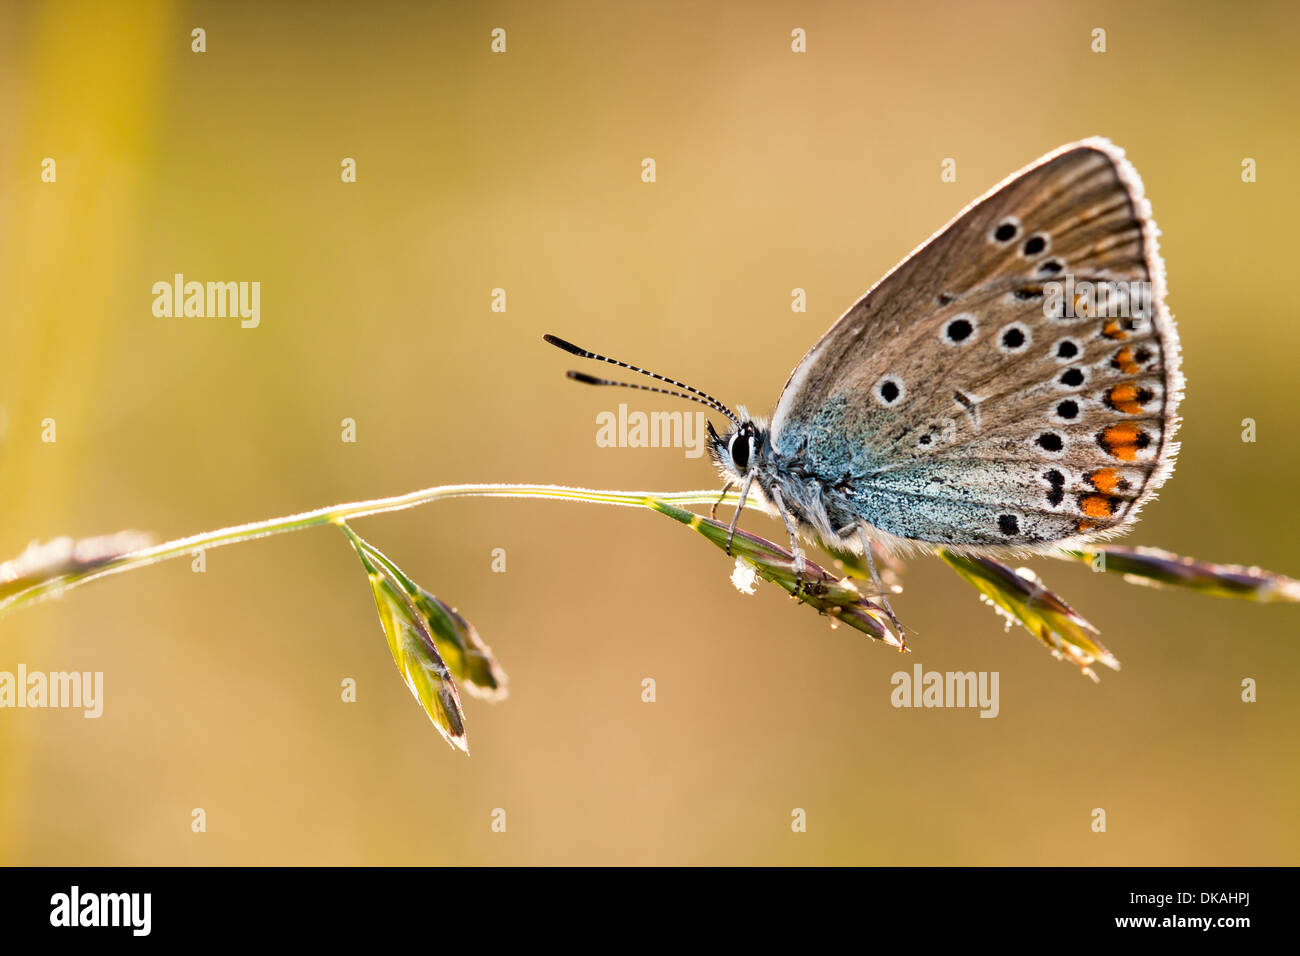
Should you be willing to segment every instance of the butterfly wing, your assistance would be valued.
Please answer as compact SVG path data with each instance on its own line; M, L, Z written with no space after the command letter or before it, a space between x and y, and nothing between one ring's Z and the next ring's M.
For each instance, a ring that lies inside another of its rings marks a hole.
M884 537L978 549L984 547L1047 550L1106 536L1131 522L1172 470L1181 382L1177 333L1164 304L1164 276L1153 222L1136 172L1112 143L1096 138L1063 147L1013 176L968 208L873 287L818 342L791 375L772 420L771 443L783 464L838 490L840 512L864 521Z

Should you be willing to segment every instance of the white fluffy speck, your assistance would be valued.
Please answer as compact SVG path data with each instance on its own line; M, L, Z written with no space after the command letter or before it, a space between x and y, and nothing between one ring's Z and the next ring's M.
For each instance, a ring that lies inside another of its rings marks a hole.
M751 595L756 592L757 584L757 574L755 568L741 558L737 558L731 577L732 583L741 594Z

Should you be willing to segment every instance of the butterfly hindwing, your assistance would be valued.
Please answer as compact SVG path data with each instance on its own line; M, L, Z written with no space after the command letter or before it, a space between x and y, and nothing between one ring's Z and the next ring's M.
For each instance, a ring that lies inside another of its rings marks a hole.
M1118 149L1101 139L1061 148L1015 176L968 208L857 302L813 348L791 376L772 422L772 447L786 464L836 487L853 514L888 536L961 547L1046 548L1102 536L1128 524L1172 469L1176 410L1182 387L1176 331L1163 303L1164 279L1152 220L1136 174Z

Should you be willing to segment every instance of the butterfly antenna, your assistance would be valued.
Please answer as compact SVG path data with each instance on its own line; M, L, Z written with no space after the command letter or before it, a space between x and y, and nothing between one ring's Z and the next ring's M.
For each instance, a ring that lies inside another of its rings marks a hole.
M571 370L566 375L571 379L589 385L623 387L663 394L697 402L718 411L739 426L741 422L737 415L721 402L712 396L687 384L650 371L582 348L551 334L546 334L543 338L549 344L580 357L606 362L641 374L684 390L684 392L636 383L623 382L600 378Z

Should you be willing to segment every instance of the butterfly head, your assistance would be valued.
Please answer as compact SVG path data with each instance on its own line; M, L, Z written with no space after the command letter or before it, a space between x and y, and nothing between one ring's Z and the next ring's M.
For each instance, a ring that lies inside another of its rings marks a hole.
M721 434L717 433L710 421L707 426L710 456L724 477L739 480L746 478L757 465L762 455L767 432L763 424L749 418L742 406L738 422Z

